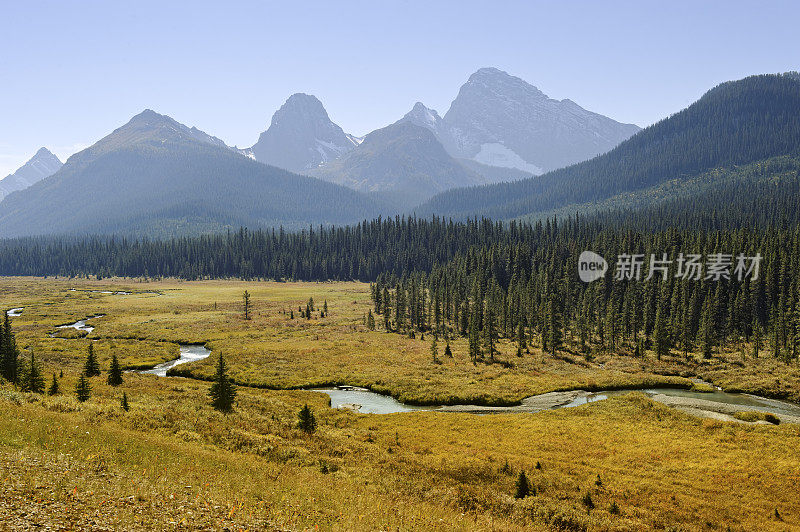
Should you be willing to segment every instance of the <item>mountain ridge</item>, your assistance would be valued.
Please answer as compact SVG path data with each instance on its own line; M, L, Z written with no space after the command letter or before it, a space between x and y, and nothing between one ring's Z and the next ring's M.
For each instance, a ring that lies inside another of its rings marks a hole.
M41 147L31 159L13 173L0 180L0 202L5 197L14 192L27 188L58 171L63 164L58 157L51 152L46 147Z

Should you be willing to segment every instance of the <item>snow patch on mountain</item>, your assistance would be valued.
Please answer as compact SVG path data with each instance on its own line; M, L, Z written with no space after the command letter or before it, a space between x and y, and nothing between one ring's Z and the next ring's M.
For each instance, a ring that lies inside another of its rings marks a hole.
M506 168L515 168L536 175L541 175L544 171L539 167L529 163L512 150L500 143L485 143L480 146L480 150L472 159L480 163L491 166Z

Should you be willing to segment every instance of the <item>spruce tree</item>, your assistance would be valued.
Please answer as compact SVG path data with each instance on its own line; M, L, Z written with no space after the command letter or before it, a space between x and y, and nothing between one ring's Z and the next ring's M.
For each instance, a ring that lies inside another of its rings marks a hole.
M449 340L447 340L445 349L444 354L446 357L451 358L453 357L452 351L450 345Z
M250 294L246 289L243 294L243 304L244 320L250 320L251 316L250 315Z
M123 375L122 370L118 361L116 354L113 354L111 363L110 368L108 374L107 383L112 386L120 386L123 382Z
M47 391L48 395L53 396L59 394L60 390L59 384L55 373L53 373L51 383Z
M214 378L213 383L208 393L212 399L212 406L218 410L226 413L232 410L236 394L236 389L227 374L227 368L222 354L220 353Z
M531 486L527 477L524 471L520 470L516 483L515 488L515 498L522 499L532 494Z
M313 413L307 404L298 412L298 428L309 434L314 432L317 426L317 422L315 417Z
M126 413L130 409L126 392L123 392L123 394L121 400L121 407Z
M18 353L14 336L11 327L11 320L6 312L0 336L0 351L2 366L2 376L8 381L12 383L18 383L19 372Z
M99 376L101 373L99 364L91 342L88 347L88 351L87 358L85 362L83 374L87 377Z
M40 370L35 360L34 352L31 350L29 365L28 365L24 380L21 384L21 388L25 391L36 393L44 393L45 383Z
M91 387L87 378L85 374L81 373L79 377L78 381L76 385L76 396L79 402L85 402L90 398L91 394Z

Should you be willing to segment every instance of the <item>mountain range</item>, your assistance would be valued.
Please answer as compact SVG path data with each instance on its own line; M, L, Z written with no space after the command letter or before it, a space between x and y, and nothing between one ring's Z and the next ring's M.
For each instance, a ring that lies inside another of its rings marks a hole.
M252 148L238 149L194 127L190 127L148 109L85 150L70 157L64 165L45 149L1 183L14 191L0 202L0 237L51 234L117 233L158 237L215 232L242 227L306 227L310 224L348 224L381 215L408 213L464 219L484 216L499 220L530 219L621 209L650 208L676 199L694 204L699 197L710 210L723 198L741 197L730 188L755 194L765 206L776 192L769 183L793 190L787 183L800 157L800 85L797 74L754 76L715 87L686 109L641 131L585 110L566 100L552 100L533 87L496 69L481 69L470 77L444 117L419 102L398 121L359 139L332 123L319 99L300 93L290 97ZM593 158L535 176L539 170L609 148ZM557 139L577 150L557 152ZM551 129L550 140L536 132Z
M350 223L382 214L380 202L347 188L258 163L226 145L222 141L195 128L189 128L164 115L146 110L92 146L70 157L59 171L24 190L11 195L0 202L0 236L5 237L54 233L61 234L113 233L161 236L215 232L241 227L305 227L309 224Z
M47 177L53 174L61 168L62 163L57 156L56 156L47 149L43 147L38 150L34 156L15 172L6 177L0 181L0 201L9 194L13 192L25 189Z
M407 209L447 189L522 179L592 157L610 149L639 130L635 125L623 124L584 109L569 100L553 100L525 81L494 68L481 68L462 87L444 118L419 102L396 123L368 134L363 140L347 133L331 121L320 100L305 94L295 94L274 114L271 124L250 151L258 161L383 196L393 202L398 209ZM410 124L430 131L429 135L401 124Z
M533 179L443 192L415 210L421 217L433 214L460 219L485 216L496 219L537 218L602 210L651 206L661 201L707 191L711 170L735 172L737 167L782 156L800 157L800 84L794 73L783 75L760 75L722 84L712 89L687 108L641 131L609 152L584 162L553 171ZM728 186L729 179L715 179L713 186L719 189ZM715 205L706 203L705 208L713 209ZM764 180L770 176L762 173Z

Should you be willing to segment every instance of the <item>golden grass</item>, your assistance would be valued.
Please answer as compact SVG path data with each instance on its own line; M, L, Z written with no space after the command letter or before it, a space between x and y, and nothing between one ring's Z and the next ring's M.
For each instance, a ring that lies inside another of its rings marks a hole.
M307 391L240 388L235 412L225 416L209 407L206 382L126 373L122 388L107 387L104 376L91 379L93 398L81 405L71 395L89 343L93 338L104 370L113 351L126 365L149 364L177 357L177 342L203 342L227 355L233 373L241 382L290 387L309 381L366 384L420 400L431 397L504 401L543 391L578 386L596 389L664 379L690 385L680 377L663 378L652 372L691 369L689 363L601 356L605 368L553 359L536 351L520 360L504 352L513 368L468 364L461 345L455 344L456 357L439 366L429 363L428 343L364 329L359 320L369 306L366 285L351 283L158 282L1 279L0 307L25 306L22 316L13 320L21 348L34 347L46 375L63 368L62 395L50 397L19 393L0 385L0 480L3 484L0 521L11 528L25 516L66 528L170 529L185 526L239 529L422 530L709 530L800 530L800 463L796 456L800 433L797 426L748 425L696 419L634 393L575 408L535 414L478 415L428 412L386 415L363 415L329 408L326 395ZM278 311L304 302L311 294L318 303L327 298L331 315L327 319L290 320ZM93 323L98 328L86 339L49 339L56 326L97 314L107 314ZM321 425L312 437L296 429L296 413L303 404L310 404ZM525 470L537 494L522 500L512 498L517 471ZM238 297L245 288L252 293L255 310L252 321L241 320ZM107 288L162 294L103 295L85 291ZM118 402L123 390L130 398L131 412L123 413ZM212 362L185 365L202 377ZM589 510L583 501L588 493L595 507Z
M625 367L603 369L596 364L574 363L547 355L536 349L519 359L513 344L501 342L499 359L510 364L470 364L466 339L457 339L452 343L453 359L440 356L441 364L431 362L430 339L409 339L397 334L367 330L362 319L371 306L368 285L361 283L249 283L236 281L164 282L100 281L25 278L0 280L0 306L25 306L22 316L13 320L21 348L33 347L46 365L79 368L89 341L95 340L101 365L106 368L113 350L127 369L145 367L177 357L177 343L204 343L216 353L224 353L231 367L231 376L237 383L258 387L287 389L336 384L361 385L410 403L509 405L531 395L551 391L581 388L589 390L664 385L691 386L688 380ZM98 314L105 316L88 321L96 329L83 340L47 337L51 334L78 336L57 326ZM214 358L178 367L175 373L207 380L214 372ZM327 300L330 313L324 318L301 319L296 309L312 297L320 307ZM250 292L253 309L251 321L242 319L241 296L246 289ZM134 292L130 295L103 295L101 290ZM293 308L295 320L288 315Z

